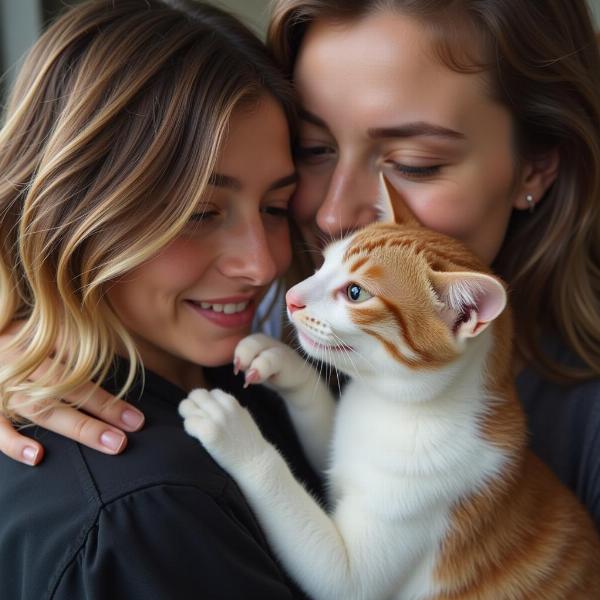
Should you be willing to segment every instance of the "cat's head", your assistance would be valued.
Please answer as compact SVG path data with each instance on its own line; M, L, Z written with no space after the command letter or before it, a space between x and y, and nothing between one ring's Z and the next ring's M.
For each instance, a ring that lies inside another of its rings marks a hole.
M421 227L414 221L408 224L382 223L370 225L325 248L323 265L314 275L291 288L286 295L289 316L297 331L300 343L309 355L332 364L348 374L375 373L385 365L386 371L395 363L401 371L437 369L452 362L466 350L472 339L480 335L503 310L506 303L506 293L503 285L462 243Z

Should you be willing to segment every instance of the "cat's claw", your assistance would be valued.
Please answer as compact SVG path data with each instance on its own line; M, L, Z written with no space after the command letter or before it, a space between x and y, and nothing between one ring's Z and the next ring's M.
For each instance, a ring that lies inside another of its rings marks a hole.
M251 365L260 354L271 348L276 347L281 343L263 334L252 334L242 339L238 344L234 352L234 364L237 369L243 371L248 371Z
M245 381L244 386L245 388L252 384L256 384L261 382L263 378L259 370L253 367L246 371L245 376Z

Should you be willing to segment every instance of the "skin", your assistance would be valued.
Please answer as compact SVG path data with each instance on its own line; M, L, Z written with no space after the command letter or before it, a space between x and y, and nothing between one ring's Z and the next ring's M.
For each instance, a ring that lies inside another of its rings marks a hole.
M444 65L433 55L429 34L418 21L400 13L383 11L350 23L318 22L310 26L300 50L294 74L304 114L297 165L299 179L291 208L318 266L320 258L319 250L330 240L379 218L380 172L384 173L410 212L425 225L463 241L487 263L491 263L501 247L512 210L526 210L528 193L538 202L555 179L558 166L557 152L517 164L513 145L511 112L490 97L485 74L458 74ZM54 413L52 421L43 426L102 451L116 453L124 448L122 430L133 431L141 426L143 417L121 401L111 405L100 395L85 406L96 419L66 407ZM41 461L42 446L16 433L7 421L0 418L0 451L31 465ZM251 138L253 171L265 171L270 167L265 153L255 150L255 140ZM99 442L108 431L121 436L121 446L109 449ZM135 414L137 421L125 422L127 414ZM196 288L183 285L180 293ZM237 246L239 256L249 253Z
M516 165L512 140L512 120L509 111L489 97L485 75L460 74L443 65L433 54L428 33L418 21L394 12L380 12L353 23L318 22L310 27L300 51L295 70L295 79L304 113L300 135L299 184L293 203L293 212L307 241L320 248L330 239L377 219L379 209L373 200L380 195L380 172L384 173L408 208L425 226L464 241L481 258L491 264L501 246L512 210L527 208L526 195L539 199L555 177L556 159Z
M181 235L153 258L112 284L108 292L108 298L135 341L146 367L186 390L205 385L199 365L214 366L230 363L236 344L250 332L252 319L260 300L274 279L283 275L289 266L291 258L288 222L288 204L295 185L296 175L289 148L289 132L283 112L273 99L264 97L256 108L238 110L231 119L230 131L217 163L208 198ZM201 302L213 304L249 302L248 308L224 325L210 318L215 311L197 308Z

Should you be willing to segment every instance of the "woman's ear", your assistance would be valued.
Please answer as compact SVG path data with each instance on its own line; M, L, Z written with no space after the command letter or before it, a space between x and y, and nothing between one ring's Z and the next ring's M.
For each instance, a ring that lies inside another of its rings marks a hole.
M546 153L535 158L527 161L521 175L521 182L515 195L513 203L514 208L521 210L533 210L535 206L544 196L557 177L560 165L560 158L558 148L554 148Z

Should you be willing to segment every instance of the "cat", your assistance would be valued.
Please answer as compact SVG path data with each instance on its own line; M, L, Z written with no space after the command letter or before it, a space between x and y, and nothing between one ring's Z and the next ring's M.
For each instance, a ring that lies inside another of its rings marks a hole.
M525 420L514 389L511 350L512 325L505 287L463 244L419 226L396 208L397 223L375 223L327 247L322 268L287 292L288 313L306 354L336 367L350 378L337 404L323 380L292 348L258 333L241 340L235 352L235 368L245 371L247 385L262 382L282 395L311 464L327 477L330 514L297 482L278 451L263 438L249 413L231 396L220 390L194 390L179 407L188 433L200 440L216 461L234 477L255 512L278 558L309 596L316 599L466 599L600 599L600 544L592 521L574 497L527 448ZM399 206L394 190L386 185L392 206Z

